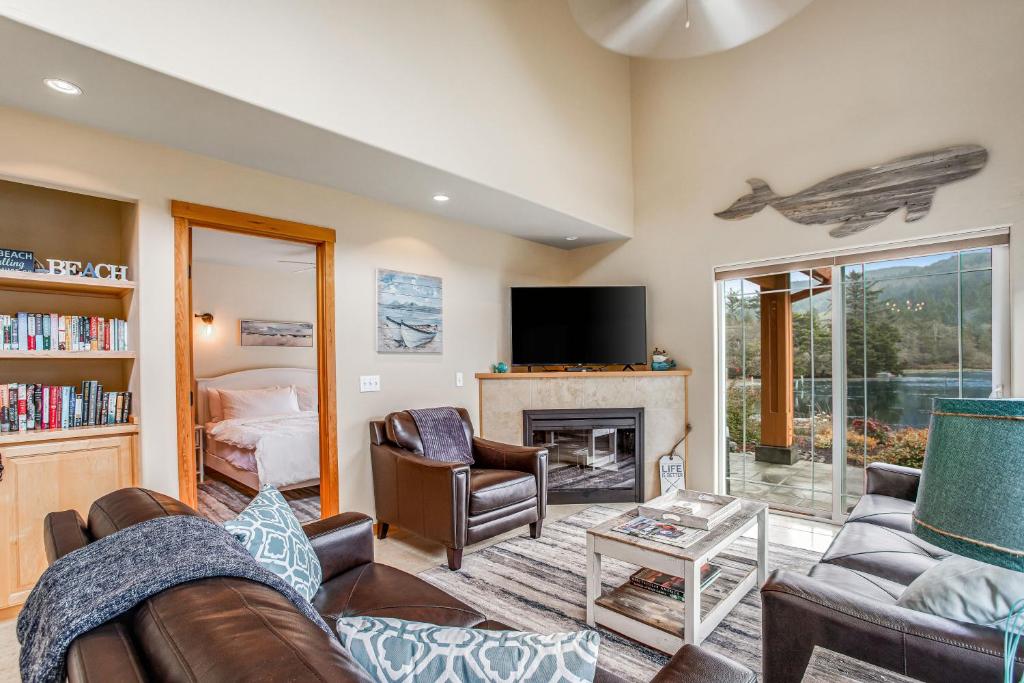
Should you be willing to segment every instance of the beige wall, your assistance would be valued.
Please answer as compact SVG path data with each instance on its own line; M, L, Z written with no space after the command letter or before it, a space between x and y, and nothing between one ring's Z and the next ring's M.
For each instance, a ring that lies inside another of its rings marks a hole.
M646 284L649 289L649 342L667 348L681 364L694 368L690 386L691 482L704 489L715 484L714 266L1018 222L1024 219L1024 137L1020 113L1024 108L1024 43L1018 39L1024 23L1024 3L1012 0L965 3L958 0L818 0L778 30L735 50L707 57L675 62L636 61L632 67L636 213L635 239L618 247L593 247L578 253L579 283ZM745 221L726 222L712 216L746 192L745 178L762 177L780 194L791 194L831 175L912 153L957 143L980 143L992 152L988 167L977 177L939 189L931 215L918 223L905 224L899 215L866 232L840 241L827 236L827 228L795 225L770 208ZM1024 326L1024 278L1013 277L1014 328ZM1018 342L1013 350L1017 392L1024 389L1024 350ZM1024 247L1011 247L1011 271L1015 276L1024 266Z
M138 253L144 411L156 411L143 431L147 484L172 491L172 451L171 242L167 197L181 198L338 227L338 362L344 506L368 504L365 420L395 407L445 401L475 406L473 383L454 389L453 372L480 370L505 353L505 286L539 281L649 286L649 339L695 370L691 383L691 480L704 489L715 484L714 266L1015 223L1024 215L1024 137L1021 133L1024 4L1016 0L859 0L819 0L774 32L730 52L679 62L634 61L629 80L624 60L583 42L561 2L448 0L411 13L407 3L309 3L308 20L270 4L196 3L169 5L103 0L75 4L0 0L1 12L212 87L591 219L621 221L635 193L635 240L584 249L570 255L336 192L0 109L0 173L140 199ZM743 179L758 175L786 195L834 174L940 146L966 142L984 144L992 152L988 167L977 177L940 189L930 216L911 225L894 215L882 225L845 240L831 239L825 228L793 225L770 208L745 221L725 222L712 216L748 190ZM373 351L372 273L377 266L444 276L446 346L444 356L377 356ZM204 26L222 24L228 14L242 23L224 40L202 41ZM1024 278L1013 277L1013 327L1024 325ZM384 392L359 395L355 377L372 371L382 374ZM1014 387L1024 388L1024 357L1020 343L1014 346ZM345 86L324 92L317 75L326 64ZM1024 248L1011 247L1012 275L1024 268ZM630 136L622 126L632 125L632 194L629 185Z
M582 219L630 235L632 224L632 197L628 60L592 43L574 24L566 2L551 0L393 0L272 2L181 0L174 3L125 0L0 0L0 14L204 87L454 173Z
M562 251L476 228L398 209L363 198L84 128L10 109L0 108L0 176L138 201L137 253L127 255L137 272L139 409L142 426L142 485L174 495L177 491L173 332L173 239L169 200L175 198L332 227L337 230L336 266L337 300L336 312L341 506L346 509L372 511L367 421L395 409L442 404L464 405L476 416L477 390L471 374L506 356L506 295L509 285L560 282L569 278ZM380 267L437 275L444 279L445 354L418 356L376 354L374 269ZM381 374L381 393L359 394L358 375ZM466 374L465 387L454 386L457 370Z
M214 317L213 336L201 336L198 319L195 331L193 349L194 372L197 378L213 377L226 373L263 367L295 367L316 369L315 347L282 347L240 346L240 319L316 322L316 280L314 271L301 273L231 265L198 260L199 256L193 252L193 309L195 313L211 313Z

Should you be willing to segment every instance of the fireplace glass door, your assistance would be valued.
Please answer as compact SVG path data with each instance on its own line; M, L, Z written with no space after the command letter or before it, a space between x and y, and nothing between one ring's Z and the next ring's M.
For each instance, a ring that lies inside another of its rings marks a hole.
M582 502L630 502L642 500L641 482L642 444L642 409L607 410L551 410L527 411L524 415L525 443L534 446L542 446L548 449L548 501L554 504Z

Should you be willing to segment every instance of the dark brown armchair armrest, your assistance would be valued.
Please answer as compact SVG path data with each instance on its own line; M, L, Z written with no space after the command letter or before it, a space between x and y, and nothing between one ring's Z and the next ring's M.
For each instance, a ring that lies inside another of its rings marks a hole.
M389 445L371 444L371 452L378 523L392 524L452 547L462 548L465 544L470 479L470 468L468 464L438 462Z
M686 645L678 651L666 665L656 675L650 683L754 683L757 677L751 670L721 655L694 645Z
M518 446L491 441L474 436L473 443L474 466L486 468L514 470L532 474L536 479L538 498L538 515L540 519L546 518L548 453L547 448Z
M506 444L487 440L479 437L474 437L473 446L474 464L483 468L514 470L536 474L546 470L548 452L546 448L540 447L529 447Z
M87 545L91 541L84 521L78 512L74 510L51 512L44 519L44 544L48 562L52 563L71 552Z
M866 472L865 494L871 494L882 495L912 501L916 500L919 485L921 477L921 470L913 468L884 463L877 462L867 465Z
M960 622L916 611L849 592L818 579L792 571L775 570L762 588L763 680L767 683L778 681L800 681L815 644L922 681L953 680L998 680L1002 670L1003 633L1000 629ZM1024 645L1017 652L1018 666L1024 666L1024 649ZM991 672L990 676L978 676L979 672Z
M79 636L70 645L66 656L67 680L86 681L117 681L121 683L144 683L150 680L133 644L130 630L119 620L114 620L103 624Z
M321 564L324 582L353 568L374 561L372 519L366 515L354 512L346 512L306 524L303 528Z

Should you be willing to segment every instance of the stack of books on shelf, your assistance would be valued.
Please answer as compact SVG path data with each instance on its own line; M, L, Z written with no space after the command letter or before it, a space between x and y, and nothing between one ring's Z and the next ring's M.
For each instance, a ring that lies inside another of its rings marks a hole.
M681 601L685 601L685 579L651 569L643 568L631 575L629 580L631 584L649 591L657 593ZM701 590L705 589L718 578L721 572L721 567L709 563L703 565L701 569Z
M2 327L2 350L22 351L53 350L77 352L82 351L128 351L128 336L127 323L123 320L89 316L62 315L54 313L36 313L20 312L15 315L0 315Z
M21 432L66 429L77 427L127 423L131 414L131 392L106 392L98 381L83 381L79 392L74 386L55 386L36 384L0 384L0 432Z

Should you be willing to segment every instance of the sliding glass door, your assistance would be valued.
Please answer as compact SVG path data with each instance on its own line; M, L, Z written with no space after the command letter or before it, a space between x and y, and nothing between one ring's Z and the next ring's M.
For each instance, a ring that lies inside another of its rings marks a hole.
M833 488L830 437L832 429L832 348L832 268L785 272L724 282L725 436L729 493L767 501L781 507L831 513Z
M1005 367L1000 360L1006 335L999 310L1006 298L1005 246L884 260L874 260L740 277L720 282L722 418L720 429L727 493L770 502L774 507L839 519L854 506L863 492L865 465L877 461L920 467L923 460L932 398L942 396L985 397L1001 386Z
M853 264L841 268L845 304L846 384L846 464L843 509L846 513L857 503L864 488L864 467L875 461L920 468L923 462L933 397L988 397L1000 382L993 379L993 250L988 248L969 251L949 252L911 258Z

